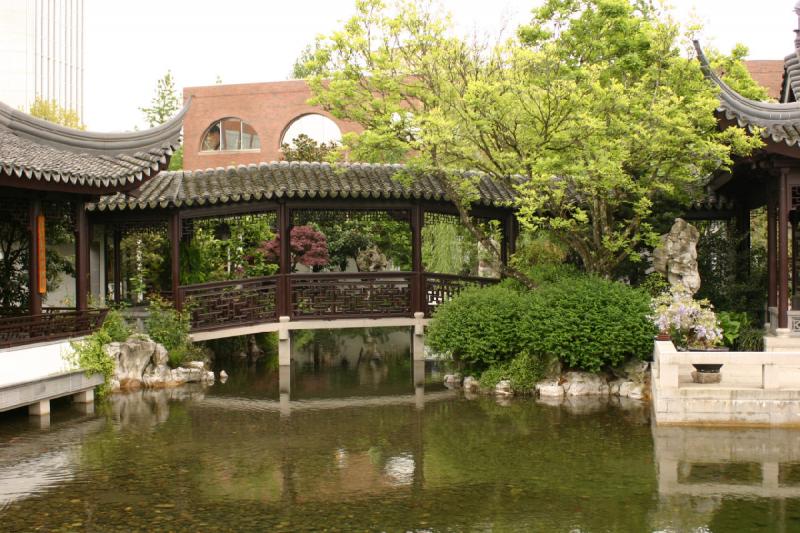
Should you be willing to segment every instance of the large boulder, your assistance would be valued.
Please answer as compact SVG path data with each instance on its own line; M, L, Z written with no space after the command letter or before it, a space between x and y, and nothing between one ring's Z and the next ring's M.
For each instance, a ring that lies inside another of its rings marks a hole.
M565 394L565 390L558 379L549 379L551 380L546 380L536 383L535 388L536 393L542 398L563 398Z
M121 389L136 389L142 385L142 377L147 369L152 363L152 358L157 346L155 342L145 337L134 337L124 342L109 343L105 348L107 354L114 360L115 368L112 379L118 382Z
M604 395L609 395L609 387L608 383L604 377L600 375L584 372L567 372L564 376L565 381L563 386L566 396Z
M682 285L693 295L699 290L701 282L698 269L696 246L700 235L698 230L683 219L677 218L668 235L662 235L660 245L653 251L653 266L656 271L662 273L667 279L671 285Z

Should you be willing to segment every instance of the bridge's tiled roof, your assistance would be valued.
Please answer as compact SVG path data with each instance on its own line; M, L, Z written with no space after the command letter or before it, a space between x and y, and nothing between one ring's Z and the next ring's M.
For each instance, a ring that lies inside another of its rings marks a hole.
M734 90L718 77L711 67L699 44L695 40L695 46L705 75L719 87L719 104L717 112L732 121L754 133L758 132L762 138L767 139L793 147L800 147L800 103L796 102L788 103L778 103L762 102L746 98Z
M325 199L345 198L366 199L416 199L447 201L448 197L440 180L431 176L417 176L410 182L395 176L405 168L401 165L363 164L359 163L339 164L300 162L273 162L254 165L191 171L163 172L145 184L131 195L118 194L102 197L98 203L88 206L94 210L150 209L172 207L187 207L285 198L294 199L312 198ZM488 206L506 205L515 198L512 188L492 180L487 176L472 172L466 174L476 179L480 196L479 203Z
M182 123L189 104L166 124L148 130L125 133L93 133L67 128L33 117L0 103L0 175L4 174L13 179L29 180L19 186L47 189L48 183L96 189L100 193L131 187L163 169L180 142Z

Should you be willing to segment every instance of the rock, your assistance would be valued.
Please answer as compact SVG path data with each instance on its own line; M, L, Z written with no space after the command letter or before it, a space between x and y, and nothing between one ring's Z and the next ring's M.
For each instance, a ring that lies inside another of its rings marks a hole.
M609 394L613 396L619 396L620 390L622 384L627 382L623 379L617 379L608 383L609 387Z
M197 369L204 370L205 368L205 363L202 361L191 361L186 364L187 367Z
M228 374L225 370L221 370L219 374L220 380L223 381L228 379Z
M495 387L495 394L503 396L509 396L514 394L509 380L500 380Z
M127 341L119 343L111 343L105 347L106 353L114 360L115 368L112 378L120 383L120 389L136 389L142 385L142 378L146 369L152 364L151 360L157 344L148 338L132 338Z
M693 295L699 290L701 282L698 269L696 245L699 239L699 231L693 226L682 219L678 218L667 235L662 236L660 245L653 251L653 266L655 270L665 275L671 285L682 285Z
M552 379L550 380L546 380L536 383L535 390L539 397L546 398L560 398L564 396L565 392L564 388L557 379Z
M647 382L649 376L650 362L635 359L631 359L624 365L622 369L628 380L638 384L642 384Z
M167 349L163 345L156 343L155 350L151 358L152 364L157 367L160 367L167 364L169 359Z
M462 376L458 372L453 374L446 374L444 377L444 383L452 385L460 385L462 381Z
M480 384L478 379L472 376L466 376L463 381L463 387L465 392L478 392L480 389Z
M604 395L608 395L609 391L609 385L603 376L598 375L585 372L569 372L564 375L566 381L563 385L565 392L567 396Z

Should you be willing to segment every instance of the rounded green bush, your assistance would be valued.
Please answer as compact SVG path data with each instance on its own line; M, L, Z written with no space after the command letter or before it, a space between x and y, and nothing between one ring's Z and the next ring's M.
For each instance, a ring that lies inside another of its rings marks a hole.
M427 341L431 348L437 351L451 354L454 360L461 362L471 369L480 370L511 359L521 351L522 343L520 332L520 323L524 306L524 301L520 293L512 289L500 285L484 288L470 288L463 291L456 297L440 306L436 311L427 330Z
M567 367L594 372L621 364L629 357L647 359L652 351L655 327L648 317L650 297L646 292L623 284L592 276L576 276L562 279L554 283L542 286L528 295L528 305L520 326L523 343L532 353L556 357Z

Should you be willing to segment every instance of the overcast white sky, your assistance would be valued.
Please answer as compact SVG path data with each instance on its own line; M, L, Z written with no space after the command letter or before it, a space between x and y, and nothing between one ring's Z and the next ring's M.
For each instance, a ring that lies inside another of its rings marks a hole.
M179 87L213 84L218 75L225 84L285 80L298 53L320 33L327 33L341 26L340 22L352 15L354 0L85 0L85 122L91 131L120 131L146 127L138 107L148 105L154 93L156 81L170 68ZM749 46L751 59L781 59L792 50L797 19L792 10L796 0L669 0L678 21L699 20L704 26L702 41L727 51L738 41ZM531 8L542 0L440 0L451 13L460 32L469 33L476 30L493 34L504 25L512 28L526 21Z

